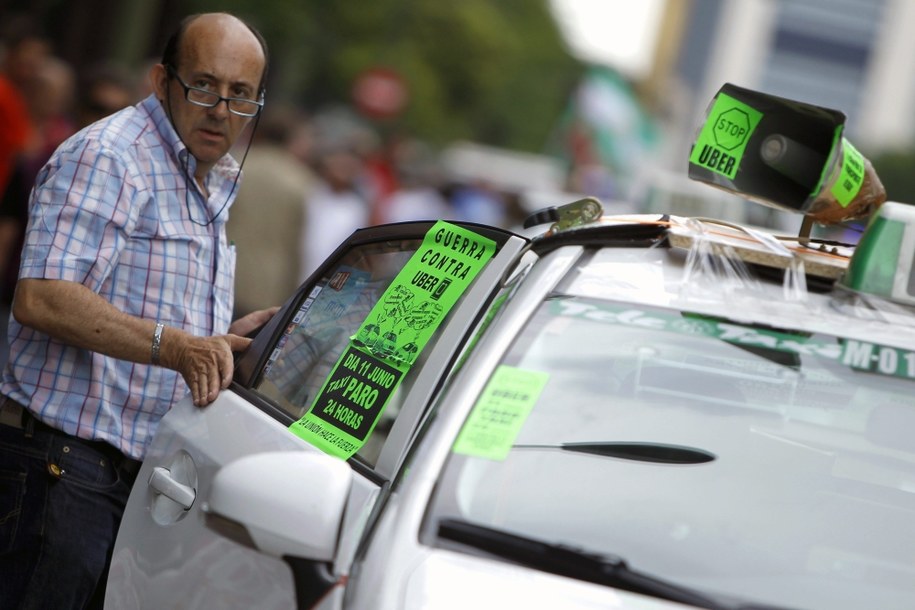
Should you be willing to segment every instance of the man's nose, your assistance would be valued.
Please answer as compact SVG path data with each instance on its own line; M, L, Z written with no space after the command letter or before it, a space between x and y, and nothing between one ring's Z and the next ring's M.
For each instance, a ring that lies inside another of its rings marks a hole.
M223 97L216 105L209 108L208 110L210 115L217 117L227 117L230 113L228 108L229 100Z

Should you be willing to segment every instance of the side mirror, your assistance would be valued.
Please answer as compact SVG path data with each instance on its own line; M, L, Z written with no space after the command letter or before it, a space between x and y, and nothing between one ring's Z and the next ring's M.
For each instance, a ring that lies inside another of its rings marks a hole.
M352 479L351 469L345 461L322 453L285 451L261 453L244 457L224 466L214 477L208 500L203 508L208 526L223 535L264 553L280 558L287 556L328 563L333 560Z

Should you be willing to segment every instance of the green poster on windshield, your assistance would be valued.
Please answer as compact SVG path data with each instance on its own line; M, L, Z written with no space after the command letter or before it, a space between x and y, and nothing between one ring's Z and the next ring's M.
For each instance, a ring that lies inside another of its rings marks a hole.
M307 413L289 427L292 432L329 454L346 459L353 455L368 439L392 394L438 327L466 289L495 252L496 242L470 231L440 220L427 232L420 247L394 279L362 323L330 373Z
M501 364L496 370L483 391L456 439L453 449L454 453L498 461L504 460L508 455L520 430L538 399L549 378L548 373L522 369Z

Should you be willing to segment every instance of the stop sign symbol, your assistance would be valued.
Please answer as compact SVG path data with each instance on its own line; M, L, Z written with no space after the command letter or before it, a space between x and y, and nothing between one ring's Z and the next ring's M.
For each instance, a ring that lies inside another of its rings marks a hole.
M723 149L730 151L744 144L749 133L750 129L750 120L747 113L737 108L732 108L721 113L716 121L713 134L716 143Z

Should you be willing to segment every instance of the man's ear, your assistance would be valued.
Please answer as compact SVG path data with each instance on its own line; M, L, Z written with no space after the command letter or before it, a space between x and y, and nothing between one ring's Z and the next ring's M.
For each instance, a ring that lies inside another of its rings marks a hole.
M163 64L155 64L150 69L149 78L153 91L160 102L164 102L167 94L167 86L168 74L167 70Z

